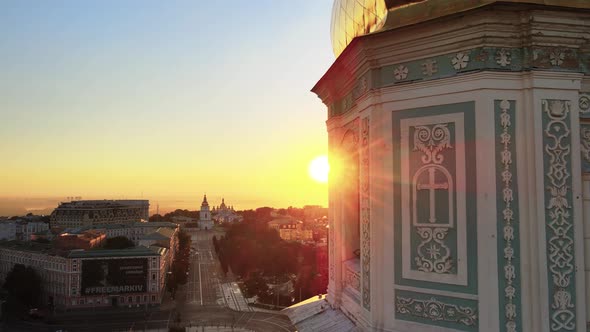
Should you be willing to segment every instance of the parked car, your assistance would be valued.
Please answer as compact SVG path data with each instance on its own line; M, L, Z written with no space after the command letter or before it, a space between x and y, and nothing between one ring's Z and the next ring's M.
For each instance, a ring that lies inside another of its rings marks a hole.
M48 312L44 310L36 308L34 308L29 310L29 317L30 317L34 319L44 319L48 316Z

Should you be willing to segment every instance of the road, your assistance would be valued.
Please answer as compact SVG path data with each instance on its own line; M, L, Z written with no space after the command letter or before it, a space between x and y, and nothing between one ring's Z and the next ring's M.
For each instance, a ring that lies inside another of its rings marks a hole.
M220 236L224 234L212 231L199 231L191 233L192 241L190 270L186 287L186 304L206 306L217 306L221 307L225 306L221 289L221 285L223 281L221 268L212 245L212 237L215 235Z
M259 312L254 311L247 303L236 282L230 277L224 277L218 260L213 248L212 239L215 234L218 238L224 234L212 231L199 231L191 233L194 252L191 256L191 266L186 291L186 300L179 299L177 308L187 326L227 326L232 325L246 328L255 331L297 331L286 316L279 313Z
M186 299L180 301L186 304L193 305L226 307L239 311L255 311L248 304L236 282L230 277L223 276L222 270L212 244L212 240L213 236L221 237L224 233L210 231L191 232L192 240L191 267L189 273L188 282L186 288Z
M171 317L172 311L160 311L156 310L148 311L140 311L123 309L118 311L105 310L69 312L61 315L56 318L56 324L48 325L41 322L35 322L21 321L13 323L8 326L3 326L0 330L5 331L49 331L53 332L59 330L87 332L93 331L131 331L158 330L167 331L171 321L175 318Z
M35 322L18 322L9 326L1 326L0 330L9 332L34 331L53 332L57 330L84 332L123 331L159 331L166 332L176 319L178 313L173 311L134 312L126 310L117 312L97 311L93 313L89 311L69 313L60 317L57 324L51 325ZM183 325L187 327L218 326L233 326L261 332L273 332L278 331L291 332L296 331L286 316L277 313L257 312L240 312L225 308L198 305L179 314Z

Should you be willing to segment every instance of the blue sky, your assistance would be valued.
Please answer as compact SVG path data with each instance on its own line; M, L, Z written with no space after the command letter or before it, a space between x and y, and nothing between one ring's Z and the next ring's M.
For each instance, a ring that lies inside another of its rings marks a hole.
M325 185L314 183L306 175L306 165L314 156L326 153L325 108L310 89L334 60L329 39L331 1L0 1L0 158L0 196L79 195L85 197L136 196L141 192L155 200L167 196L194 198L204 192L234 197L235 206L242 199L245 206L259 203L295 205L327 202Z

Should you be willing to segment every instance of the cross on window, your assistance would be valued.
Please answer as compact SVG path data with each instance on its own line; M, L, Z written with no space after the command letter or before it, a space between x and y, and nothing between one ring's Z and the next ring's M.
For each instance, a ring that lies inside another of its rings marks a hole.
M443 189L448 190L450 185L446 182L442 183L435 183L435 176L436 168L432 167L428 169L428 173L429 179L428 183L417 183L417 190L429 190L429 223L436 223L435 202L435 191Z

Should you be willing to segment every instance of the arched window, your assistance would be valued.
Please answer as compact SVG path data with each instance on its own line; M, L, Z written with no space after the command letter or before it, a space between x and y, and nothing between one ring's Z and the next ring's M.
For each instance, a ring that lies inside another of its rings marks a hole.
M347 260L355 258L359 258L360 250L360 205L359 170L359 164L360 160L359 155L358 134L356 130L348 130L344 135L341 146L341 172L339 182L339 186L341 189L341 200L342 212L341 216L342 228L343 259Z

